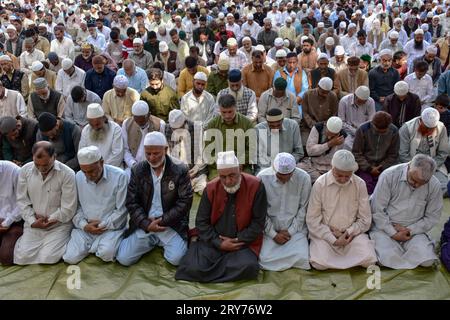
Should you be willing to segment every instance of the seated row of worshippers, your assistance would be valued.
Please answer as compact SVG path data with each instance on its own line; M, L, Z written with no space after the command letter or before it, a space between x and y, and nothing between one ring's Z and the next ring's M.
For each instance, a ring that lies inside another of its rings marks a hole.
M409 162L393 165L382 172L373 194L369 197L364 180L357 176L358 164L351 151L342 149L335 152L331 161L331 169L319 177L312 186L310 176L298 166L293 155L285 152L277 153L272 166L261 170L256 177L243 172L234 151L218 152L216 164L219 176L208 183L202 195L195 219L195 229L187 230L193 196L192 179L186 164L168 154L169 144L164 134L154 131L146 134L144 141L145 159L132 167L130 179L121 168L106 164L98 146L88 146L78 150L77 156L81 169L77 173L56 159L55 148L50 141L37 141L32 148L33 160L21 167L9 161L0 161L1 198L0 259L3 264L54 264L62 259L67 263L76 265L91 253L106 262L116 261L125 266L134 264L155 247L162 247L165 260L177 268L174 279L203 282L220 282L257 278L260 269L278 271L294 268L307 269L345 269L359 266L368 267L377 263L393 269L412 269L419 266L430 267L438 262L434 244L429 235L430 230L439 222L443 207L443 201L439 180L433 175L437 168L436 161L424 154L417 154ZM448 222L441 238L441 259L448 269L450 253L448 245L449 227Z

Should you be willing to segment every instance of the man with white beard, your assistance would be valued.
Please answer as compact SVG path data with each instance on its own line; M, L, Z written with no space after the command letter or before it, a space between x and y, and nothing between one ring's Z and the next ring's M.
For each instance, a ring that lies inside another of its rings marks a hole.
M417 58L422 57L425 53L427 48L430 44L424 40L424 31L420 28L414 32L414 38L406 43L404 47L404 52L407 53L408 69L412 71L412 67L413 61Z
M120 126L106 117L100 104L95 103L88 105L86 117L89 124L84 127L82 131L79 145L79 149L92 145L97 146L100 150L105 164L112 165L118 167L122 167L123 159L123 149L122 131Z

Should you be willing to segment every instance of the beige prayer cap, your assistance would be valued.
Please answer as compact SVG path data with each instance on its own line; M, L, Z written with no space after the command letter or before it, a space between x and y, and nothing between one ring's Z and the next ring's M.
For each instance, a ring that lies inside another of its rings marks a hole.
M228 59L224 58L220 58L218 62L218 69L224 71L229 70L230 65Z
M342 171L349 171L354 172L358 170L358 164L356 163L354 155L349 151L344 149L341 149L336 152L333 156L331 163L332 167Z
M218 153L217 162L217 168L218 170L223 169L234 168L239 167L239 162L236 156L235 155L234 151L227 151L225 152L220 152Z
M342 120L339 117L335 116L331 116L327 121L326 126L329 132L336 134L340 132L342 130L343 124Z
M102 156L100 151L98 147L94 146L89 146L79 150L77 155L79 164L82 165L87 165L95 163L101 160Z

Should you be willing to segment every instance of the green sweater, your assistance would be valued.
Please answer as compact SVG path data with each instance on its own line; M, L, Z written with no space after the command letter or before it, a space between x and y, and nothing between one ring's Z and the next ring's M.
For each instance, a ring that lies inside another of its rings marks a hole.
M178 97L176 92L171 88L167 86L163 85L163 88L156 94L149 93L150 88L145 89L141 94L141 100L147 102L151 115L158 117L168 123L168 115L171 110L180 108Z

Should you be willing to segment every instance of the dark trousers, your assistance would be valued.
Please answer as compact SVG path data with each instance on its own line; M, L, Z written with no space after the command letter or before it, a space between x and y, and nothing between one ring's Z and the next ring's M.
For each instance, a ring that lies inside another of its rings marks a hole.
M12 265L14 256L14 248L17 240L19 239L23 232L23 221L13 223L7 231L3 233L0 233L0 264L5 265Z

